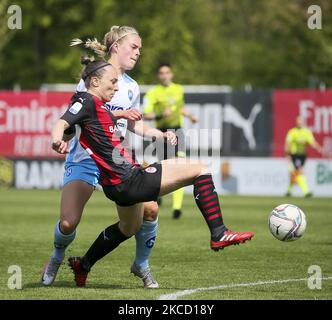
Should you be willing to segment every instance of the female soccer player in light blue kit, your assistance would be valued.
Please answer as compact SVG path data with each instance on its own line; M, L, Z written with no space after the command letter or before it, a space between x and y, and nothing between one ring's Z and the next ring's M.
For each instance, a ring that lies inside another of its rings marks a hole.
M80 221L84 207L91 196L98 182L99 171L94 161L82 147L78 141L80 133L80 127L76 126L75 138L71 139L69 145L69 153L65 164L64 185L62 193L60 221L56 223L54 238L54 247L52 256L45 268L42 277L42 283L46 286L51 285L54 281L65 254L66 249L75 238L76 228ZM127 120L137 120L140 115L138 111L140 100L140 91L137 83L124 72L133 69L140 55L141 39L138 33L134 28L125 26L113 26L104 38L104 46L95 40L86 42L85 47L94 50L97 54L109 57L108 62L117 68L120 75L118 81L119 90L107 105L115 117L119 119L117 123L122 129L122 135L126 135L127 125ZM136 257L131 269L132 273L142 279L145 288L155 288L159 287L150 270L148 260L157 234L158 224L158 207L157 202L144 202L144 218L142 226L135 236L136 240ZM85 91L84 81L81 80L76 91ZM123 230L129 237L133 232L128 225L129 230ZM73 41L73 45L84 43L78 39ZM144 130L148 131L150 127L146 126ZM80 110L72 110L77 113Z

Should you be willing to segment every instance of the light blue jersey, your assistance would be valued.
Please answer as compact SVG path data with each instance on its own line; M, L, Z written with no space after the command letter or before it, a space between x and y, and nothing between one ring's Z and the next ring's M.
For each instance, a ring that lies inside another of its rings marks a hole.
M89 155L85 149L80 145L79 140L81 132L81 128L77 125L75 126L76 132L75 137L70 140L69 147L69 153L66 158L64 180L64 185L74 180L82 180L94 186L97 185L99 177L99 171L93 159ZM118 81L119 89L111 100L106 104L109 105L111 111L118 110L125 110L133 108L139 109L140 99L140 91L137 82L127 75L125 74L119 76ZM123 137L126 133L127 129L127 119L119 119L117 122L118 126L121 130ZM86 91L86 88L82 79L81 79L77 87L77 91Z

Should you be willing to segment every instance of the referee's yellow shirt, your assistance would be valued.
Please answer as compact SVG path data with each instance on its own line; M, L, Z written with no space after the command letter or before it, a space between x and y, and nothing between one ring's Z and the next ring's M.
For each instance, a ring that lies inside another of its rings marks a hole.
M312 133L309 129L305 128L298 128L296 127L289 130L286 137L286 143L290 145L290 152L291 154L302 155L306 155L307 151L307 146L313 144L315 140Z
M148 114L152 112L157 116L161 116L164 111L168 108L171 108L172 112L171 115L155 121L156 128L172 128L181 127L183 123L182 109L184 105L184 94L183 87L178 84L172 83L168 86L158 85L149 90L146 94L144 98L144 113Z

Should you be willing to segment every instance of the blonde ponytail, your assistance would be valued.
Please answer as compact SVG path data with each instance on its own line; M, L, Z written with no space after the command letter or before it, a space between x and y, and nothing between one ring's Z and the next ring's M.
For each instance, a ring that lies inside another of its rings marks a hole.
M111 55L111 50L114 44L120 42L124 38L129 35L135 35L140 36L135 28L127 26L112 26L109 32L105 34L102 45L95 37L93 40L89 39L85 41L77 38L74 39L70 42L70 46L83 45L87 48L93 51L99 56L103 58L107 55Z
M75 38L77 39L73 39L70 43L70 46L74 46L84 44L84 46L88 49L90 49L95 52L98 56L103 57L107 54L107 50L106 46L102 44L95 38L93 40L89 39L88 39L84 42L83 40L79 39Z

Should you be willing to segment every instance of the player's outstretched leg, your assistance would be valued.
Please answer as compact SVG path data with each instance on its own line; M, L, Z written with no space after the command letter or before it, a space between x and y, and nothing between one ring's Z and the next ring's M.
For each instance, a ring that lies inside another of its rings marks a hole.
M221 212L218 195L216 191L212 177L210 174L205 174L198 177L194 180L194 195L196 203L209 227L211 234L211 249L217 251L231 245L243 243L253 237L253 233L249 232L237 232L228 230L224 224Z
M254 234L251 232L237 232L229 230L224 224L218 197L212 177L206 165L199 161L176 158L178 159L162 160L162 170L161 195L167 194L181 187L192 184L194 187L194 196L196 203L204 218L210 230L211 238L211 249L217 251L231 245L243 243L248 240L251 240Z

